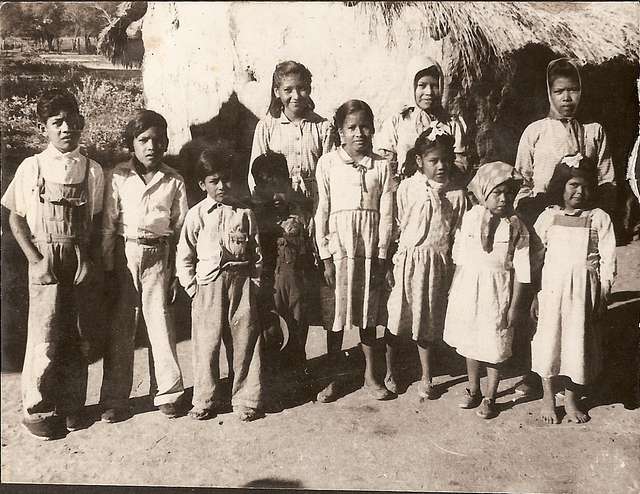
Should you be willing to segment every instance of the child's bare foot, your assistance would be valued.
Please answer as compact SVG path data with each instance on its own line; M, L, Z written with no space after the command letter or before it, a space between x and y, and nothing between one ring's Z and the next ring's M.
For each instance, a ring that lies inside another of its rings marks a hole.
M545 395L543 398L543 402L540 414L540 417L544 423L549 424L559 424L559 419L556 410L555 404L555 400L553 395L549 396Z
M589 415L580 409L580 407L577 402L577 395L571 390L567 389L565 396L565 410L568 423L569 422L584 423L590 420Z
M385 378L384 380L384 384L387 389L392 393L394 394L398 394L399 388L399 387L395 378L393 374L392 373L388 373Z
M336 400L338 396L338 387L336 381L331 381L327 386L318 393L317 397L317 401L323 403L328 403Z
M498 410L495 401L495 399L491 398L484 398L480 406L476 412L477 415L484 419L488 419L495 418L498 414Z
M211 409L197 408L193 407L188 413L189 417L195 420L207 420L215 417L216 413Z
M418 391L418 396L422 399L427 399L431 400L436 399L438 395L432 382L422 378L419 384Z
M478 407L482 402L482 398L483 400L482 393L478 390L472 393L467 387L462 399L458 406L463 409L470 409Z
M365 382L364 388L371 398L381 401L390 399L395 395L393 393L383 385L379 384L375 382Z

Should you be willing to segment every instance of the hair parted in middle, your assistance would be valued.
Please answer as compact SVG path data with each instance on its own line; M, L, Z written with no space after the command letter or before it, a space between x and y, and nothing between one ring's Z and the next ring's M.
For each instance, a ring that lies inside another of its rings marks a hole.
M361 100L354 99L344 102L336 111L334 117L334 126L335 140L337 145L341 144L340 138L338 130L341 129L347 116L360 111L364 112L370 125L372 132L375 132L374 117L373 112L369 105Z
M301 63L289 60L277 64L273 73L269 107L268 112L272 117L277 118L281 116L282 108L282 103L279 98L275 95L275 90L279 88L285 76L296 75L300 76L304 83L311 87L312 75L308 68ZM310 110L314 110L315 106L313 101L309 96L308 101L308 106Z

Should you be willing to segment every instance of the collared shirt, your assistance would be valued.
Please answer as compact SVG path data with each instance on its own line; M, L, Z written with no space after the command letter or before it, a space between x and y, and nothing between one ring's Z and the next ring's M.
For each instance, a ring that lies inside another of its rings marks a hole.
M379 151L383 156L387 152L395 154L399 171L405 163L407 152L414 147L416 140L421 133L429 127L433 119L420 109L413 108L404 115L400 113L395 114L384 122L380 131L374 135L374 149ZM455 139L454 148L456 155L456 164L461 168L466 168L466 126L460 118L452 117L446 122L440 122Z
M84 180L86 169L85 161L89 164L88 174L89 206L92 217L102 211L104 180L102 168L97 162L85 157L80 153L79 148L67 153L62 153L50 144L43 152L25 159L19 166L13 179L2 198L1 204L20 216L26 217L28 225L32 232L35 231L35 227L38 196L38 164L40 168L40 174L45 181L62 184L73 184L80 183Z
M176 252L176 273L181 284L191 297L195 292L196 284L203 285L214 281L219 271L235 261L248 261L249 275L255 279L259 278L262 268L262 257L259 241L257 223L254 214L250 209L238 208L217 202L208 196L190 209L187 213ZM233 258L228 256L233 248L230 244L230 235L239 235L246 238L244 253Z
M332 256L329 244L331 235L329 217L341 212L360 211L374 211L380 214L377 224L376 241L377 257L385 259L393 230L393 202L394 196L390 165L387 160L376 154L367 155L357 164L341 147L323 156L319 161L316 173L319 195L319 201L315 216L316 234L319 255L323 260ZM361 226L352 225L355 231Z
M117 164L108 176L105 185L105 194L103 220L103 251L105 270L113 269L113 254L117 235L133 238L147 238L170 237L175 242L178 236L188 209L186 190L183 178L174 170L163 163L147 185L135 171L133 160Z
M249 167L248 180L249 188L253 191L255 184L251 171L251 167L255 159L269 150L283 154L286 158L290 176L295 179L299 178L306 181L314 181L316 165L320 156L330 151L334 146L332 132L332 126L328 120L312 112L298 123L291 122L282 111L280 118L275 118L268 114L258 122L255 130Z
M567 137L567 131L563 123L559 119L545 118L532 123L524 130L519 143L515 167L524 176L524 183L517 196L516 203L523 197L533 196L546 191L556 166L566 155L575 152L572 144ZM584 153L597 167L598 185L605 183L615 183L615 178L613 164L607 143L607 139L603 127L597 122L582 124L584 132Z

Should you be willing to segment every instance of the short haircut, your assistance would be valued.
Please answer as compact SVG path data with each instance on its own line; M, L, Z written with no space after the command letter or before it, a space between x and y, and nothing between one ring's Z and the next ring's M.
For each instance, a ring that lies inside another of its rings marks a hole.
M265 175L280 179L285 181L289 181L289 172L286 158L283 154L274 152L270 150L255 159L252 164L251 171L253 178L256 183Z
M365 101L353 99L354 100L349 100L341 105L336 111L334 117L334 125L336 133L337 134L338 129L342 128L345 120L348 115L362 111L366 113L365 114L373 132L375 132L374 121L374 115L369 105ZM337 140L339 141L339 136Z
M208 146L201 152L195 167L195 175L198 182L203 181L209 176L216 174L233 179L233 173L234 167L237 161L237 158L230 144L223 142L219 142Z
M549 68L548 73L548 79L549 87L553 86L553 82L557 79L561 77L574 80L578 83L580 83L580 78L578 70L576 66L572 64L569 60L564 59L560 59L552 64Z
M596 190L597 182L597 171L594 162L589 158L583 157L580 162L578 168L569 166L562 162L557 164L548 185L546 194L548 204L564 206L564 192L566 184L571 178L580 177L586 179L588 185L591 193L591 201L593 201Z
M168 136L167 129L168 125L166 119L160 114L151 110L143 109L137 111L129 121L126 126L124 133L124 139L129 151L134 151L133 142L135 138L150 128L155 127L161 130L164 134L166 144L168 147Z
M38 100L36 109L39 120L44 124L51 117L58 114L62 111L70 113L80 114L79 107L77 100L70 92L65 89L57 88L53 88L43 92Z

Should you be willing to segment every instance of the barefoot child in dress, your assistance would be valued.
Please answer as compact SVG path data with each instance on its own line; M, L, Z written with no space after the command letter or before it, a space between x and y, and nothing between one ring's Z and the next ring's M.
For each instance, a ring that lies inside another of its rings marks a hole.
M387 270L387 250L391 239L393 222L393 199L391 169L388 161L373 153L371 140L374 133L374 119L370 107L361 100L350 100L339 107L335 116L335 125L338 130L341 147L319 159L316 174L319 192L319 200L316 216L316 238L327 284L335 288L335 316L333 326L327 332L327 344L329 357L333 362L340 353L344 330L356 326L359 330L366 365L364 377L365 387L375 399L388 399L392 394L377 379L374 372L374 352L378 307L377 286ZM336 383L333 379L318 395L318 402L328 402L336 399L339 391Z
M615 237L610 216L602 210L593 206L593 196L597 181L597 170L590 160L579 155L565 157L556 167L548 188L548 195L554 205L544 210L535 223L535 230L546 248L541 280L541 289L534 304L539 308L537 329L532 342L532 370L542 378L544 390L542 420L551 424L558 423L555 402L553 379L562 378L561 387L565 387L565 408L568 420L580 423L585 422L590 418L579 406L581 386L592 381L601 368L601 329L599 324L607 306L607 302L616 273Z
M43 440L61 437L86 425L84 406L86 398L88 367L86 330L90 327L91 309L84 297L96 272L96 263L100 258L100 221L103 193L103 172L99 164L81 154L78 145L84 124L76 98L66 90L50 89L39 98L37 111L41 129L50 141L45 151L24 159L2 198L2 205L10 210L9 223L15 238L28 261L29 307L27 343L22 379L23 426L29 434Z
M417 172L400 183L397 193L397 221L400 231L398 250L394 256L394 285L388 301L387 364L386 387L394 393L398 392L396 372L396 336L409 336L417 343L422 369L422 375L418 393L421 398L433 398L437 396L433 388L431 365L433 344L442 340L446 302L452 272L451 248L456 230L460 228L462 216L466 209L466 195L464 190L449 184L449 177L454 157L454 138L440 126L434 125L419 136L414 145Z
M204 420L214 417L226 402L221 393L219 363L221 341L230 345L232 358L230 373L233 377L231 404L236 415L243 423L258 418L263 405L261 359L261 338L257 315L256 297L262 266L262 260L255 217L251 209L235 204L230 194L235 158L223 143L202 151L196 166L196 173L200 188L208 195L188 211L179 241L176 262L179 281L192 298L192 335L194 380L193 407L189 414L192 419Z
M444 341L466 358L469 384L460 407L466 409L480 407L476 413L483 418L493 418L498 414L495 399L500 377L500 364L510 356L514 328L519 324L524 283L530 283L529 242L528 230L513 212L513 201L522 178L512 166L501 162L493 162L481 166L468 186L480 203L464 214L461 229L456 236L453 248L453 258L456 268L450 292L445 322ZM486 367L488 379L484 400L480 387L480 377L481 367Z

